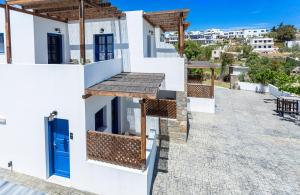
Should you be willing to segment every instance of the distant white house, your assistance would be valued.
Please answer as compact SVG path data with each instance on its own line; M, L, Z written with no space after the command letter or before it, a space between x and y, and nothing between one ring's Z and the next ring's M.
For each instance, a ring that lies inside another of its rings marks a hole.
M212 28L213 29L209 29L201 31L191 31L185 34L185 36L186 40L190 40L198 42L202 44L213 44L221 42L224 38L227 39L241 38L242 39L248 39L256 37L262 37L266 34L270 32L268 29L248 29L232 30L228 30L224 31L220 29L216 29ZM175 32L169 32L166 36L168 42L174 44L178 42L178 34Z
M151 185L156 154L156 135L159 131L159 117L168 118L171 114L181 132L187 131L186 103L187 99L185 85L185 59L175 50L174 46L165 42L163 35L165 30L174 31L180 27L179 33L183 34L185 21L188 10L153 12L136 11L122 12L109 3L99 4L84 0L65 3L54 3L50 1L24 1L9 0L10 6L0 5L0 157L0 167L7 168L51 182L99 194L116 195L123 194L138 195L149 194ZM164 110L165 116L160 116L156 106L157 101L172 103L173 112L169 114L169 110ZM164 19L170 15L175 16Z
M268 29L242 29L240 30L232 30L224 32L224 37L227 38L243 38L247 39L255 37L261 37L266 34L270 32L269 31Z
M289 48L292 48L296 46L300 47L300 40L295 40L293 41L287 41L285 42L285 46Z
M277 49L274 46L274 42L273 38L252 38L250 41L250 43L251 47L252 45L253 51L257 52L266 53L273 52Z
M212 57L210 57L214 60L219 60L220 59L222 54L225 50L221 48L217 48L217 49L212 50Z

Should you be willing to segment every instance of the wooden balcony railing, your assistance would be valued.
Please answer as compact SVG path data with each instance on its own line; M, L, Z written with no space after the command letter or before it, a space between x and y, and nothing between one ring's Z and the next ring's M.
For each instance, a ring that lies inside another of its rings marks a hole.
M204 79L204 75L194 74L188 74L188 83L198 83L199 84L203 83Z
M145 101L146 107L146 115L151 116L155 116L168 118L175 119L177 118L177 105L176 100L165 100L167 99L154 100L146 99L146 103Z
M122 166L138 169L143 169L145 166L145 160L141 160L141 138L139 137L128 136L118 135L108 133L92 131L87 131L87 152L88 158L92 160L101 161Z
M214 96L214 86L205 85L193 83L188 83L187 85L187 89L188 97L205 98L213 98Z

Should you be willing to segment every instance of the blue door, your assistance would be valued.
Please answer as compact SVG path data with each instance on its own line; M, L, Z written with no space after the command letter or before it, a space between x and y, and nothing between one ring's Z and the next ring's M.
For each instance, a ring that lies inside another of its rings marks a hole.
M54 34L48 33L47 37L48 41L48 64L61 64L62 62L62 35L58 34Z
M111 108L112 114L111 112L112 118L112 133L114 134L118 134L119 132L119 98L117 97L115 98L111 101Z
M50 168L50 176L53 175L61 176L63 177L70 178L70 160L69 139L69 125L68 120L60 119L53 119L55 120L49 122L49 144L50 164L49 162Z
M114 38L113 34L102 34L98 35L95 35L94 37L95 53L94 51L95 57L94 62L101 61L109 60L114 58Z

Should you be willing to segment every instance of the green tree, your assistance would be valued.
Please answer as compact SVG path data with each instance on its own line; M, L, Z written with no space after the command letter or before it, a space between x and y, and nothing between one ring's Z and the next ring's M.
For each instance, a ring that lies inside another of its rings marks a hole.
M286 25L282 23L278 25L278 28L274 28L273 26L271 33L269 35L275 36L277 40L277 41L281 42L288 41L295 39L297 31L297 30L294 25Z
M234 62L234 56L232 54L228 53L222 53L221 58L221 67L220 80L223 80L225 76L226 72L228 72L228 66L233 64Z
M248 58L253 49L251 45L245 44L242 46L243 55L241 56L244 58Z
M184 52L186 56L189 61L192 60L196 60L199 55L201 51L201 45L199 43L192 41L189 40L185 42L185 48Z

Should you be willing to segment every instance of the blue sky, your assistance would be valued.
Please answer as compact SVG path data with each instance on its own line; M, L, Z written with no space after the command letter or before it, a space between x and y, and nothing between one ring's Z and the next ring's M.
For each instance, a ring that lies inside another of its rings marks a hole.
M129 10L141 10L150 11L167 10L183 8L189 8L191 11L187 20L191 22L191 26L189 30L194 30L210 28L217 28L226 29L250 27L271 27L280 23L281 22L288 24L292 24L300 28L300 0L111 0L113 4L117 6L124 11Z
M191 22L191 26L189 30L193 30L211 28L219 28L223 29L247 27L271 27L280 23L281 22L294 25L300 28L300 0L112 0L113 4L118 6L123 10L131 10L142 9L146 11L166 10L170 9L187 8L191 10L188 20Z

